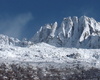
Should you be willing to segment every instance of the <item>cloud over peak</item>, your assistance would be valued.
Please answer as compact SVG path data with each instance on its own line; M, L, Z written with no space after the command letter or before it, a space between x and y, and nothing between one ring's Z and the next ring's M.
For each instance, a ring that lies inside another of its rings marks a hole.
M12 17L13 16L5 17L0 19L0 31L1 33L0 34L4 34L9 36L17 38L21 38L22 31L26 26L29 22L30 21L34 18L33 17L31 13L24 13L26 14L22 14Z

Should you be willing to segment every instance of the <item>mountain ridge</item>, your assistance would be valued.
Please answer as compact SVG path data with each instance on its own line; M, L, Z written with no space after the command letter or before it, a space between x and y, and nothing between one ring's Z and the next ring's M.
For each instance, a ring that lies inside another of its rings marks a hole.
M26 40L28 39L23 39L22 41L16 38L10 37L6 35L0 34L0 45L9 45L13 46L26 47L30 45L33 45L33 42Z
M82 16L79 18L75 16L74 17L70 17L64 18L62 22L60 27L58 27L58 23L56 22L53 24L52 25L48 24L40 28L40 30L33 36L32 40L34 43L45 42L52 45L57 46L63 47L67 47L71 48L69 47L82 48L100 48L100 44L99 46L100 40L100 22L97 22L95 19L87 17L88 16Z
M91 48L95 49L100 48L100 22L97 22L95 19L87 17L88 16L82 16L79 18L76 16L72 17L70 17L64 18L61 24L61 26L59 26L57 22L54 22L54 24L46 24L46 25L41 27L39 31L34 35L30 41L28 41L25 39L24 38L21 42L19 39L12 38L14 37L9 37L5 35L0 34L0 43L3 44L12 45L24 47L27 46L38 43L44 42L51 45L58 47L75 48Z

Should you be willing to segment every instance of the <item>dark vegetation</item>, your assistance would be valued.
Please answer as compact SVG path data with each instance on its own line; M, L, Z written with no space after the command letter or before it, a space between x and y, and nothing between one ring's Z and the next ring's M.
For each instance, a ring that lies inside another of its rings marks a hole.
M72 69L70 68L54 68L53 66L51 67L44 67L46 68L40 67L42 68L38 67L28 66L27 67L23 66L23 67L17 64L12 64L8 66L4 64L1 64L0 67L0 80L100 80L100 70L95 68L93 68L93 67L88 70L85 70L85 69L81 67L82 68L77 67Z

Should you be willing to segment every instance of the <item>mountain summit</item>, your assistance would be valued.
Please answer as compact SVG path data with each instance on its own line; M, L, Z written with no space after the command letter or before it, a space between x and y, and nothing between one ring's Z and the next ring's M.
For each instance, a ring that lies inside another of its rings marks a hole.
M61 24L61 26L58 26L58 23L56 22L53 24L52 25L48 24L40 28L40 30L33 36L32 40L34 43L45 42L52 45L56 46L67 47L72 48L70 47L81 48L100 48L100 22L97 22L95 19L87 17L88 16L82 16L79 18L75 16L74 17L70 17L64 18Z

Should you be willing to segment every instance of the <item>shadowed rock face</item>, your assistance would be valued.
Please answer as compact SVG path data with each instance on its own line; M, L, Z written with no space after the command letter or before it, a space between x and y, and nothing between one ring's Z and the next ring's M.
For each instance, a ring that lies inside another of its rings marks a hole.
M43 27L41 27L41 29L36 33L32 39L32 40L34 43L45 42L52 45L57 46L70 47L74 47L89 48L100 48L100 23L93 19L94 18L85 17L87 16L83 16L79 18L77 17L72 17L64 18L64 19L61 24L61 26L58 26L57 22L56 22L52 25L50 25L48 24Z
M77 65L77 67L72 69L73 68L66 68L68 67L64 68L60 68L48 67L50 68L46 67L44 68L40 67L36 67L29 65L28 64L26 68L24 65L24 67L19 65L20 64L12 64L8 66L4 65L6 64L1 64L0 67L0 80L100 80L100 70L95 68L91 68L88 70L83 69L85 68L80 67L80 69Z

